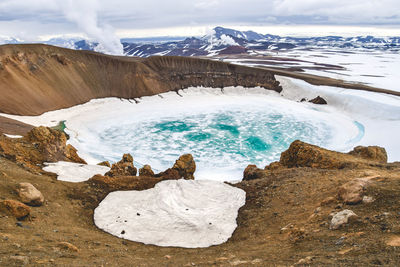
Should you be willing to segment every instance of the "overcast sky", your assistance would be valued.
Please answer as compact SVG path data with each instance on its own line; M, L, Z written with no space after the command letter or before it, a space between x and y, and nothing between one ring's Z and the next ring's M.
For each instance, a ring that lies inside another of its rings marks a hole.
M321 34L339 31L369 32L374 31L383 35L400 35L400 0L239 0L199 0L195 1L185 0L69 0L0 0L0 36L13 36L27 40L32 40L65 34L76 35L85 35L91 38L97 38L102 35L115 35L119 37L137 37L161 35L202 35L213 27L218 25L246 29L255 29L263 33L288 33L295 32L311 34L315 31ZM327 28L321 27L325 25L332 25Z

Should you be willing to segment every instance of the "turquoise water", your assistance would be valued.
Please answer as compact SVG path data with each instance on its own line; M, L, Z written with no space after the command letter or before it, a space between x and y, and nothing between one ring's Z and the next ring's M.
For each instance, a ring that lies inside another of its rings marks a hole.
M166 117L156 121L152 120L147 120L111 126L100 133L100 138L103 145L108 145L123 153L130 152L135 157L136 165L149 164L158 172L172 166L173 162L183 153L191 153L195 158L198 168L203 170L212 168L221 171L242 171L249 164L256 164L261 167L273 161L279 160L280 153L288 148L291 142L298 139L318 145L323 145L329 143L332 137L332 128L324 121L319 121L308 117L299 120L299 116L284 114L265 109L248 111L231 109L178 117ZM120 158L114 158L110 160L117 160Z

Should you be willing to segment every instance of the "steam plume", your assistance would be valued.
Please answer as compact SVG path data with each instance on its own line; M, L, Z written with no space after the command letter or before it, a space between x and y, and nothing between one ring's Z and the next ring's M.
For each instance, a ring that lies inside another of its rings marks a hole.
M99 8L98 0L62 0L58 2L66 18L70 21L76 23L79 28L90 38L95 40L100 43L96 48L97 51L116 55L123 55L123 47L119 39L116 35L114 30L110 25L99 26L97 13Z

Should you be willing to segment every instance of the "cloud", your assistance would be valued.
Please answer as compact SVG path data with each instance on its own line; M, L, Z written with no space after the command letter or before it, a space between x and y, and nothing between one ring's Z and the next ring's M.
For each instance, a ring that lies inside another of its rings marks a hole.
M120 30L136 29L140 30L160 28L199 26L210 27L221 25L257 25L286 24L299 25L303 24L326 25L400 25L400 1L396 0L286 0L246 0L199 0L195 1L179 0L143 0L79 0L1 0L0 5L0 35L9 30L10 21L15 25L22 25L31 32L41 32L45 34L59 34L59 31L83 31L92 38L99 39L107 49L117 50L113 28ZM30 24L43 26L30 29ZM14 31L18 26L11 26Z

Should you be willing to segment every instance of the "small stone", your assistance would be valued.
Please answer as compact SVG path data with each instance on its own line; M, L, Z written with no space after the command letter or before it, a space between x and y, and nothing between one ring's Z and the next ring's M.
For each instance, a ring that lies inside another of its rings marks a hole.
M309 102L315 104L323 105L327 104L327 101L323 98L319 96L317 96L317 97L313 99L308 101Z
M59 244L58 242L58 247L60 247L60 248L74 252L79 252L79 249L74 245L68 242L60 242Z
M164 258L169 259L167 260L171 259L171 256L170 255L165 255Z
M375 200L373 197L369 196L363 196L362 202L366 204L368 204L374 202Z
M9 215L11 215L17 218L18 219L22 219L27 217L30 213L31 209L26 205L18 201L14 200L3 200L5 201L0 201L0 212L5 213Z
M393 237L389 239L386 243L388 246L400 247L400 236L393 236Z
M41 192L32 185L33 184L27 183L20 183L18 186L17 190L20 200L24 203L33 206L41 206L44 202L44 198Z
M330 227L331 230L335 230L339 228L343 225L349 223L349 221L358 217L353 211L347 209L333 215L331 222Z

